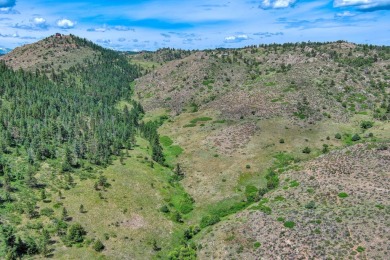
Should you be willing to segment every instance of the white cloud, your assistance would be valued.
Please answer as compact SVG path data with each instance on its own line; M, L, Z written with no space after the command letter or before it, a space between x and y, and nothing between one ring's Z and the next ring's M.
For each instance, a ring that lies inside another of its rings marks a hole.
M240 34L242 35L229 36L225 37L225 43L235 43L243 41L250 39L247 34Z
M365 10L375 10L386 9L390 9L390 0L334 0L334 7L357 7L358 9Z
M352 13L349 11L343 11L345 12L338 13L334 16L339 17L352 17L356 15L357 14Z
M285 8L289 7L294 4L297 0L262 0L261 5L260 3L260 8L267 9L273 8L276 9Z
M20 12L16 10L15 10L11 7L0 7L0 14L20 14Z
M69 29L74 27L75 25L77 23L68 19L61 19L57 21L57 26L63 29Z
M0 0L0 8L7 7L11 7L15 6L16 1L14 0Z
M33 21L36 25L41 26L46 24L46 20L44 18L40 17L35 17L33 20Z
M103 27L93 28L86 29L88 30L86 31L93 32L104 32L112 30L119 31L135 31L135 29L125 26L110 26L104 25Z
M48 29L49 25L47 23L46 19L42 17L34 17L32 21L33 25L37 29L41 29L45 30Z

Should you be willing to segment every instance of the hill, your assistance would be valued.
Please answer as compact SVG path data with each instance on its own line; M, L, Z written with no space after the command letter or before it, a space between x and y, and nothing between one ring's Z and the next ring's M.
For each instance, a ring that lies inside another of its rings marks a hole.
M280 238L270 236L266 242L258 238L279 232L277 217L296 220L308 213L296 204L271 206L258 205L256 213L246 210L223 221L225 217L252 204L253 195L258 201L267 186L269 170L276 170L281 178L280 188L283 198L296 196L281 179L288 174L283 173L291 161L311 163L317 157L359 142L372 143L389 140L389 85L390 48L355 44L341 41L330 43L308 43L252 46L241 49L206 50L192 53L186 57L165 63L154 71L136 80L135 94L151 118L165 116L170 118L159 129L160 135L170 137L173 143L184 150L176 159L187 173L181 182L195 201L194 223L213 219L210 223L221 221L216 228L208 228L194 239L198 244L201 259L228 259L269 257L273 254L291 256L293 249L273 251L267 246L278 242ZM302 232L299 242L291 239L291 248L298 248L312 238L306 227L301 223L295 227L296 232L284 235L287 240ZM258 230L264 221L263 209L278 210L277 216L272 214L272 223L257 233L251 233L251 229ZM324 211L333 212L344 209L330 206L316 198L313 203L321 204ZM298 172L288 182L298 180L291 184L301 183L307 172ZM363 236L369 236L382 229L384 225L378 225L374 230L361 230ZM354 226L357 219L343 216L343 224ZM322 180L323 186L319 187L319 194L328 194L327 180ZM320 257L319 249L311 248L305 256ZM379 162L378 170L388 175L388 169ZM380 256L374 247L366 256ZM264 250L253 245L257 242L267 244ZM358 245L357 241L346 239L342 243ZM355 175L360 173L359 159L357 158ZM351 202L345 211L360 206ZM369 214L362 213L362 221L369 221ZM362 178L362 183L371 183L374 176L369 176L370 180ZM371 195L360 197L367 205ZM336 250L328 253L338 255L346 252ZM353 182L352 177L344 179L343 183ZM296 198L302 206L309 202ZM377 220L383 222L389 219L386 212L384 219ZM321 234L321 238L328 239L327 234ZM334 231L339 236L343 236L342 232ZM338 165L341 170L348 166ZM362 243L364 248L371 242ZM290 214L295 208L298 213Z
M96 61L99 59L101 47L81 38L71 35L56 34L48 37L42 40L32 44L28 44L14 49L13 51L8 53L0 58L9 66L15 69L20 68L33 71L39 70L46 73L50 73L53 71L57 73L63 70L68 69L74 65L83 63L88 60L92 61Z
M346 42L259 45L238 49L222 49L198 51L163 49L156 52L126 53L108 50L76 36L54 35L34 44L21 47L0 58L0 144L0 207L1 235L0 258L52 257L57 259L197 259L251 259L280 257L311 258L385 258L389 212L388 195L390 123L390 47L359 45Z

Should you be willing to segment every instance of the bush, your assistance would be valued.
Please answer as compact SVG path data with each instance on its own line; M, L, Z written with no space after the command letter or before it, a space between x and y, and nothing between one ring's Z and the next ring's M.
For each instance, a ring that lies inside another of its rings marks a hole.
M170 211L168 207L169 206L163 205L160 209L161 212L165 213L169 213Z
M83 242L84 238L85 234L86 236L86 232L79 222L74 224L72 224L68 229L66 237L67 241L71 244L75 243L79 243Z
M268 191L268 189L266 188L260 188L258 192L258 194L259 198L263 197Z
M197 257L196 251L196 247L194 243L190 243L178 247L168 253L168 259L178 259L195 260Z
M337 139L341 139L342 137L340 133L336 133L335 138Z
M357 251L360 253L364 252L365 250L365 248L361 246L358 246L356 250Z
M357 134L354 135L354 137L353 135L351 140L353 141L357 141L361 140L361 137Z
M257 200L258 198L258 190L255 186L251 185L247 185L245 189L245 195L247 199L248 202L253 202Z
M103 251L105 247L103 243L98 239L93 245L93 249L98 252L99 252Z
M323 144L322 154L323 153L328 153L329 151L329 146L327 144Z
M257 209L264 213L264 214L269 215L272 213L272 209L270 207L266 206L263 204L259 204L258 206L253 209Z
M375 122L369 121L362 121L360 125L361 128L364 129L368 129L372 127L373 127L374 123Z
M283 144L284 142L285 144L285 141L282 137L279 141L279 143Z
M342 192L337 195L341 198L345 198L348 197L348 194L344 192Z
M200 222L200 226L202 229L208 226L214 225L215 224L219 222L220 220L221 219L217 216L213 215L214 216L206 216L202 217L202 218Z
M295 225L296 224L292 221L286 221L285 223L284 221L284 226L287 228L293 228Z
M315 209L316 207L315 202L313 201L311 201L305 205L305 208L310 209Z
M309 147L305 147L302 151L302 153L308 154L311 153L311 149Z
M279 178L276 172L272 170L269 170L268 174L266 175L267 183L267 190L271 190L275 188L279 185Z
M53 216L54 212L54 210L50 208L44 208L40 210L40 214L44 216L50 217Z

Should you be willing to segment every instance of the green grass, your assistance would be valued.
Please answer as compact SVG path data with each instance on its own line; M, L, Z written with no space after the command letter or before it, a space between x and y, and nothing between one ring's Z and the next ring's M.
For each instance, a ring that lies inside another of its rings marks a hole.
M190 122L191 124L195 124L199 122L203 122L210 121L213 119L209 117L199 117L194 119L193 118Z
M164 162L172 168L174 167L176 160L177 157L183 153L183 148L178 145L173 145L173 141L170 137L166 136L161 136L160 138L160 142L163 148L163 153L166 160L167 161Z
M299 186L299 182L295 180L290 182L290 187L295 187Z
M161 136L160 139L160 143L164 146L169 146L173 144L173 142L171 138L167 136Z
M285 223L284 221L284 225L286 228L290 228L290 229L294 228L295 224L293 221L286 221Z
M178 244L185 226L172 220L170 216L158 210L164 205L169 205L171 211L177 211L184 215L192 211L193 207L193 200L179 184L169 185L170 170L155 163L153 169L144 158L149 156L148 143L141 139L137 139L138 146L130 153L131 157L125 159L123 165L117 161L106 169L101 169L102 173L107 179L111 186L104 191L94 191L93 185L96 180L91 178L84 180L75 179L76 186L72 189L63 191L63 197L60 201L67 209L74 222L80 223L87 231L87 238L100 239L106 247L112 250L102 252L109 258L114 258L121 254L134 258L151 258L157 255L165 255ZM66 250L56 247L53 253L55 258L64 259L75 259L82 255L84 259L98 259L100 254L89 248L85 248ZM152 240L157 240L161 251L154 252L152 246ZM85 213L78 212L80 204L84 205ZM54 200L50 203L44 203L46 208L58 202ZM100 199L98 195L99 192L103 195L104 199ZM61 211L62 207L55 210L55 214ZM110 238L105 240L106 233ZM162 138L169 143L168 138Z
M276 82L267 82L266 81L265 86L276 86Z
M209 85L214 83L215 81L212 79L208 79L206 80L205 80L201 83L205 86L209 86Z

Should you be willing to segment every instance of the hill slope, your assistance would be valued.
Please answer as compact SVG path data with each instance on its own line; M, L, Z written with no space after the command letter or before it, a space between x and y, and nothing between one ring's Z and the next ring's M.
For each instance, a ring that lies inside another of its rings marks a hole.
M349 255L362 259L385 259L387 254L386 245L390 239L389 235L390 207L388 203L388 192L390 172L390 152L388 143L374 145L356 145L340 151L336 151L304 164L301 170L285 172L281 177L279 188L263 196L259 203L217 225L205 235L201 241L202 247L200 258L207 259L256 259L260 258L271 259L276 255L281 258L292 258L296 259L311 258L345 258Z
M204 259L213 258L224 259L268 257L275 252L267 248L262 252L252 246L256 241L268 244L277 243L279 238L266 235L279 231L277 216L272 215L273 222L265 230L252 234L249 230L256 227L259 221L265 222L262 213L251 214L247 211L233 216L225 224L223 217L239 210L245 205L250 205L253 195L267 187L267 175L270 169L276 169L281 173L285 171L285 163L291 161L304 161L308 163L320 155L360 142L374 143L390 139L389 125L390 111L390 48L355 44L343 42L321 44L317 43L253 46L244 49L202 51L193 53L185 58L168 62L149 74L136 80L136 97L142 103L150 118L163 115L169 118L159 130L161 135L170 137L174 144L183 148L183 153L177 157L186 174L181 183L195 200L195 209L192 223L200 223L208 217L223 220L215 229L211 228L194 239L201 244L200 257ZM294 221L307 213L294 203L289 207L283 204L279 209L270 208L286 218L291 211L297 210ZM295 242L296 248L312 237L301 223L295 227L296 233L302 233L302 238ZM385 225L380 225L373 229L360 231L368 236L382 229ZM329 213L341 210L326 203L321 207ZM375 222L388 220L387 215L377 221L370 221L368 212L364 211L361 216L366 221ZM306 176L307 172L298 172L293 177L300 183ZM306 256L320 257L319 249L311 248ZM280 189L285 197L295 196L290 189ZM347 216L343 223L351 226L357 220ZM389 171L382 163L378 163L378 169L386 175ZM319 187L319 194L327 193L330 186ZM289 250L277 252L277 255L291 255L293 251ZM356 160L356 174L363 170ZM344 251L335 250L325 254L339 254ZM375 248L370 256L381 255ZM361 207L353 202L347 208ZM354 182L349 176L342 183ZM232 230L232 237L226 237L227 230ZM247 223L239 224L241 218L248 219ZM343 169L347 167L338 164L337 168ZM297 199L302 205L308 202ZM285 236L292 239L295 233ZM329 239L324 233L320 238ZM363 183L372 182L371 177ZM342 243L351 243L348 238ZM242 249L238 241L244 243ZM362 201L370 199L363 196Z

